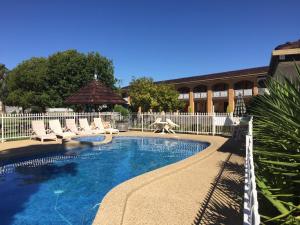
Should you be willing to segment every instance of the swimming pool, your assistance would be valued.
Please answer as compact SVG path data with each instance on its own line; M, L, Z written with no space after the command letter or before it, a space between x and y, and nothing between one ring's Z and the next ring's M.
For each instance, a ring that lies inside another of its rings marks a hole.
M73 140L81 142L100 142L104 140L105 138L105 136L103 135L98 135L96 136L85 136L74 138L73 139Z
M110 144L103 145L92 147L88 147L57 153L50 153L40 158L21 158L0 164L0 200L1 198L0 211L1 225L38 224L48 225L75 224L91 224L95 216L101 201L107 192L117 185L131 178L155 169L175 162L188 157L206 148L209 143L191 141L159 138L121 137L115 137Z

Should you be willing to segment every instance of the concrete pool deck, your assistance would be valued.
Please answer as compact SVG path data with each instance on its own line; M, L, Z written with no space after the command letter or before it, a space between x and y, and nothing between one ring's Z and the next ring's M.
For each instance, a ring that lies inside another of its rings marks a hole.
M182 225L211 224L242 224L241 212L242 206L242 193L238 193L242 186L243 178L241 174L234 171L237 167L243 173L244 160L238 151L238 147L237 143L233 143L224 137L216 136L193 135L183 134L155 134L147 132L131 132L120 133L120 136L143 136L167 138L175 138L209 142L211 144L208 148L201 152L184 160L144 174L129 180L113 188L103 199L93 224L100 225L163 225ZM52 141L42 143L38 141L27 140L0 143L0 159L23 154L33 154L37 152L46 151L61 150L65 147L59 142Z
M235 193L237 187L228 188L227 193L217 193L223 198L218 200L211 192L218 191L218 186L220 186L225 166L232 164L239 168L243 167L244 161L243 157L238 154L232 155L234 151L239 150L236 144L232 143L226 138L218 136L210 136L179 134L174 135L170 134L163 135L159 134L135 132L129 132L120 135L129 136L144 136L174 138L210 142L211 145L203 151L189 158L153 171L144 174L129 180L112 189L103 199L93 224L98 225L177 225L218 224L222 221L225 224L242 224L241 212L242 204L242 193ZM242 187L243 177L239 176L232 179L236 181L237 186ZM234 177L234 173L228 169L227 174L230 177ZM213 204L217 204L220 209L216 210L216 208ZM237 199L232 199L232 191ZM229 180L227 175L226 179Z

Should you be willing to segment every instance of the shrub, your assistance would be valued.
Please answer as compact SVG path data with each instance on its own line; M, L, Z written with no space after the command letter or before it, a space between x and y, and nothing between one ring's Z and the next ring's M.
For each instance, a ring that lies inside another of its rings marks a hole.
M251 111L254 115L254 158L256 173L256 179L260 192L259 207L263 219L263 223L280 224L300 224L300 142L300 93L299 89L300 79L300 69L296 67L298 74L297 80L293 83L285 77L280 81L272 79L266 84L270 94L258 96L254 99Z
M115 105L113 110L114 112L118 112L122 115L120 116L127 117L129 114L129 110L126 108L120 105Z

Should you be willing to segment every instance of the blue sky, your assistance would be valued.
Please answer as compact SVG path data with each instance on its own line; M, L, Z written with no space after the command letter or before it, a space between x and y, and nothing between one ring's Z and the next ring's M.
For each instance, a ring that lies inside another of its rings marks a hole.
M299 27L300 15L299 11L300 5L300 0L263 0L257 1L223 0L186 0L179 1L159 0L139 0L135 1L127 0L90 1L62 0L21 0L0 0L1 11L0 16L1 33L0 38L0 63L4 63L11 69L24 60L34 56L47 56L55 52L70 49L76 49L82 52L97 51L113 60L115 68L115 74L117 78L122 80L121 86L127 85L133 76L150 76L157 80L169 79L260 66L268 65L272 49L279 44L300 39L300 31Z

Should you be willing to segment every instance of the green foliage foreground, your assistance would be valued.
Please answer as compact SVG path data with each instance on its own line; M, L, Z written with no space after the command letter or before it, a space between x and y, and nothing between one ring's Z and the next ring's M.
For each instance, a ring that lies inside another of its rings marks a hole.
M178 99L179 94L176 90L174 86L166 84L155 84L151 78L143 77L138 79L134 79L130 84L129 90L129 94L132 107L134 111L138 111L138 107L142 107L142 111L146 112L151 109L157 112L166 111L164 112L169 112L182 109L184 107L184 103Z
M296 82L292 83L287 79L283 79L283 81L279 81L272 79L268 82L267 87L270 93L255 98L253 104L252 112L254 115L254 137L255 141L254 146L254 161L255 165L256 181L260 191L259 208L264 224L300 224L300 130L300 73L299 68L296 68L299 76Z

